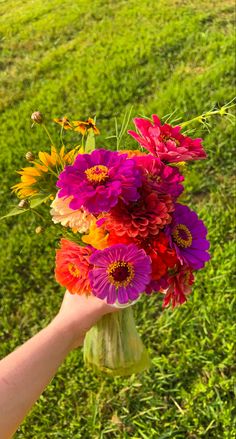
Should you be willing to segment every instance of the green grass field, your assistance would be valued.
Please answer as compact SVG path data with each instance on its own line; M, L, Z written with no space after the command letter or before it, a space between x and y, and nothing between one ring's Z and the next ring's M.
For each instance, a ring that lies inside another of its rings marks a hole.
M149 116L154 112L162 116L176 110L176 115L188 119L233 99L235 92L235 83L233 16L234 4L233 0L158 0L106 0L84 1L5 0L0 2L0 38L1 54L0 67L1 145L0 150L1 184L0 188L1 214L6 213L16 201L9 188L19 180L15 171L26 164L24 156L28 150L35 152L49 148L49 142L38 126L31 129L30 114L39 109L48 119L48 129L59 143L59 134L51 119L65 114L77 120L96 115L102 134L98 140L99 146L110 146L106 136L114 134L114 116L120 120L126 108L133 104L133 115L142 114ZM234 128L227 120L217 117L212 122L209 134L198 126L195 136L204 136L208 159L188 166L186 178L186 200L205 222L209 230L212 258L205 269L198 273L193 293L187 304L178 309L161 311L161 297L144 298L134 307L137 325L152 358L152 366L149 372L127 378L99 377L83 367L82 352L78 350L70 354L54 379L16 434L16 439L96 439L130 438L135 439L199 438L232 439L236 437L235 382L235 302L233 225L235 181L233 176ZM49 226L43 234L35 235L35 229L40 223L38 218L29 216L14 217L0 223L0 270L1 274L0 317L1 356L5 355L46 325L58 310L64 291L54 281L55 236ZM127 137L125 146L134 146L135 142Z

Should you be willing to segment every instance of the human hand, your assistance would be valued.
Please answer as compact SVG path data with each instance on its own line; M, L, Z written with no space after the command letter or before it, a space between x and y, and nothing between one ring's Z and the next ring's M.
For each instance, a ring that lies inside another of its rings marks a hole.
M61 307L54 321L55 324L59 325L60 329L63 329L71 337L72 349L82 345L86 332L105 314L118 311L112 306L106 304L103 300L99 299L92 295L89 296L76 294L72 294L66 291Z

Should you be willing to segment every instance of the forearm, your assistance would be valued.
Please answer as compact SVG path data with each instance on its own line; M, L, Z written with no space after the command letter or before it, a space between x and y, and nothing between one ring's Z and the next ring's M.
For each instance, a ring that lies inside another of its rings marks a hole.
M1 439L8 439L13 435L17 428L40 395L54 376L59 366L62 362L73 346L73 334L67 326L62 324L60 320L56 318L44 329L27 342L5 358L0 363L0 435Z

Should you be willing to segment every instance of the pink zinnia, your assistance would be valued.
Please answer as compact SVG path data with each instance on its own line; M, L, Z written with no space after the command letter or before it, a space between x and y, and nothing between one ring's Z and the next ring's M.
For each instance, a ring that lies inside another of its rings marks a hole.
M137 156L133 158L136 163L140 169L143 175L144 181L147 182L152 191L155 191L161 194L170 194L174 198L178 198L184 189L183 185L180 183L184 180L184 176L181 175L178 168L166 165L158 158L150 154L147 155Z
M178 126L173 127L167 123L162 125L160 120L157 115L152 115L153 123L146 119L140 118L135 118L134 123L139 133L132 131L127 132L138 141L142 147L146 148L149 151L155 156L159 157L162 161L171 162L178 162L192 160L197 160L206 158L206 154L203 148L202 139L200 138L193 139L180 133L182 127Z

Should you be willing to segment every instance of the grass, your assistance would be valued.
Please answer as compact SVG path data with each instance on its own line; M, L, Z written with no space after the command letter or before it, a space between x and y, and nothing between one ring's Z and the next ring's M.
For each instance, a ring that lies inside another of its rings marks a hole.
M79 119L96 114L98 125L102 132L98 145L110 146L106 136L114 134L114 116L120 117L128 106L133 105L133 115L157 113L162 116L176 110L176 114L186 119L199 114L217 104L221 105L234 97L234 48L233 17L234 3L230 0L199 1L161 0L154 2L147 0L96 0L90 5L84 0L74 2L53 0L46 2L39 0L9 0L0 3L1 23L0 101L1 109L0 157L1 177L0 197L1 201L1 213L5 213L15 201L8 188L18 180L14 171L24 165L24 153L29 150L35 152L50 147L41 129L31 129L29 115L39 108L49 120L48 127L55 139L59 140L58 132L50 120L54 117L66 114ZM235 408L235 302L233 224L235 182L233 164L234 129L226 119L215 118L209 133L200 129L195 133L204 137L208 160L190 165L186 177L186 201L208 225L212 258L206 269L198 273L193 293L187 304L178 309L161 311L161 297L144 298L135 307L136 323L152 358L152 366L149 372L123 379L97 376L83 368L82 351L73 351L60 368L56 376L16 434L16 439L37 438L109 439L118 438L146 439L189 438L232 439L236 437ZM57 311L64 291L55 283L53 273L56 239L49 227L42 235L35 235L35 229L40 223L36 217L13 218L1 223L0 247L1 291L0 326L1 356L5 355L49 322ZM126 138L126 146L134 146L134 140Z

